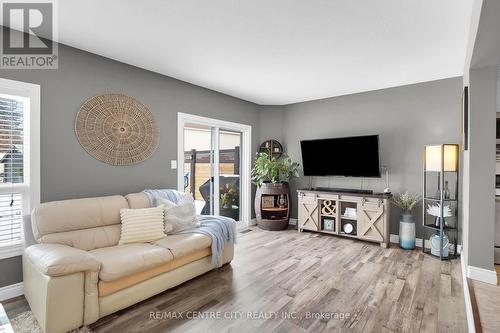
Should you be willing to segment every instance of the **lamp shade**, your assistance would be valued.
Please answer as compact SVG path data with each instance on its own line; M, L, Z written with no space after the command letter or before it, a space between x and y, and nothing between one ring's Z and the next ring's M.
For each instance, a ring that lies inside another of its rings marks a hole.
M444 144L442 145L425 146L425 151L424 155L425 163L425 171L435 171L456 172L458 169L458 144Z

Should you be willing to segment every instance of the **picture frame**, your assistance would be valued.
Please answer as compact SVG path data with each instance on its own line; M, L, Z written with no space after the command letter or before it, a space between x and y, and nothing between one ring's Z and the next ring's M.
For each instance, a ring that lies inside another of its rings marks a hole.
M325 230L329 230L332 231L334 230L335 220L331 219L326 219L326 217L323 221L323 225Z
M262 196L262 208L266 209L267 208L274 208L275 206L274 200L274 196Z

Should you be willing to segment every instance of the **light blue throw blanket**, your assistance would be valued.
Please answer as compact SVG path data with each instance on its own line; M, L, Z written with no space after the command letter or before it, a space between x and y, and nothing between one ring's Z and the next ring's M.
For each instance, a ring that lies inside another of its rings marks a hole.
M212 264L219 266L223 249L226 244L236 244L236 225L234 220L228 217L218 216L198 215L197 218L200 223L200 227L185 230L178 232L178 234L195 233L203 234L211 237L212 241L211 247L212 253ZM157 206L158 199L165 199L177 204L182 198L184 194L178 191L174 190L163 189L159 190L148 189L143 191L149 198L151 206L153 207Z

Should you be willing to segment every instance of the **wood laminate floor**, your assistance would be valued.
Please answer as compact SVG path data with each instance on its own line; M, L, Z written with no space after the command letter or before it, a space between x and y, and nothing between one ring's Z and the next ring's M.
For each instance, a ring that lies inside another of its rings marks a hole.
M233 263L201 276L138 304L102 319L92 325L91 329L98 333L113 332L284 332L466 332L467 328L460 267L459 260L441 262L418 251L405 251L395 245L385 250L378 245L360 241L307 232L299 233L294 230L268 232L252 227L250 231L240 230ZM191 318L194 316L207 316L212 318ZM176 319L166 319L175 315Z
M500 319L499 315L500 311L500 286L493 285L473 280L472 281L474 294L477 305L482 331L488 333L500 332Z

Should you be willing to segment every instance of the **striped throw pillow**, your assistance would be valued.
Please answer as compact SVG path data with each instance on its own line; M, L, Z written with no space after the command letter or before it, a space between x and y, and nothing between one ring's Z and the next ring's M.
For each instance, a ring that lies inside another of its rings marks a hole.
M164 227L163 223L164 219L164 207L162 206L152 208L136 209L120 209L121 221L121 234L119 244L138 243L145 243L157 240L166 236L164 232Z

